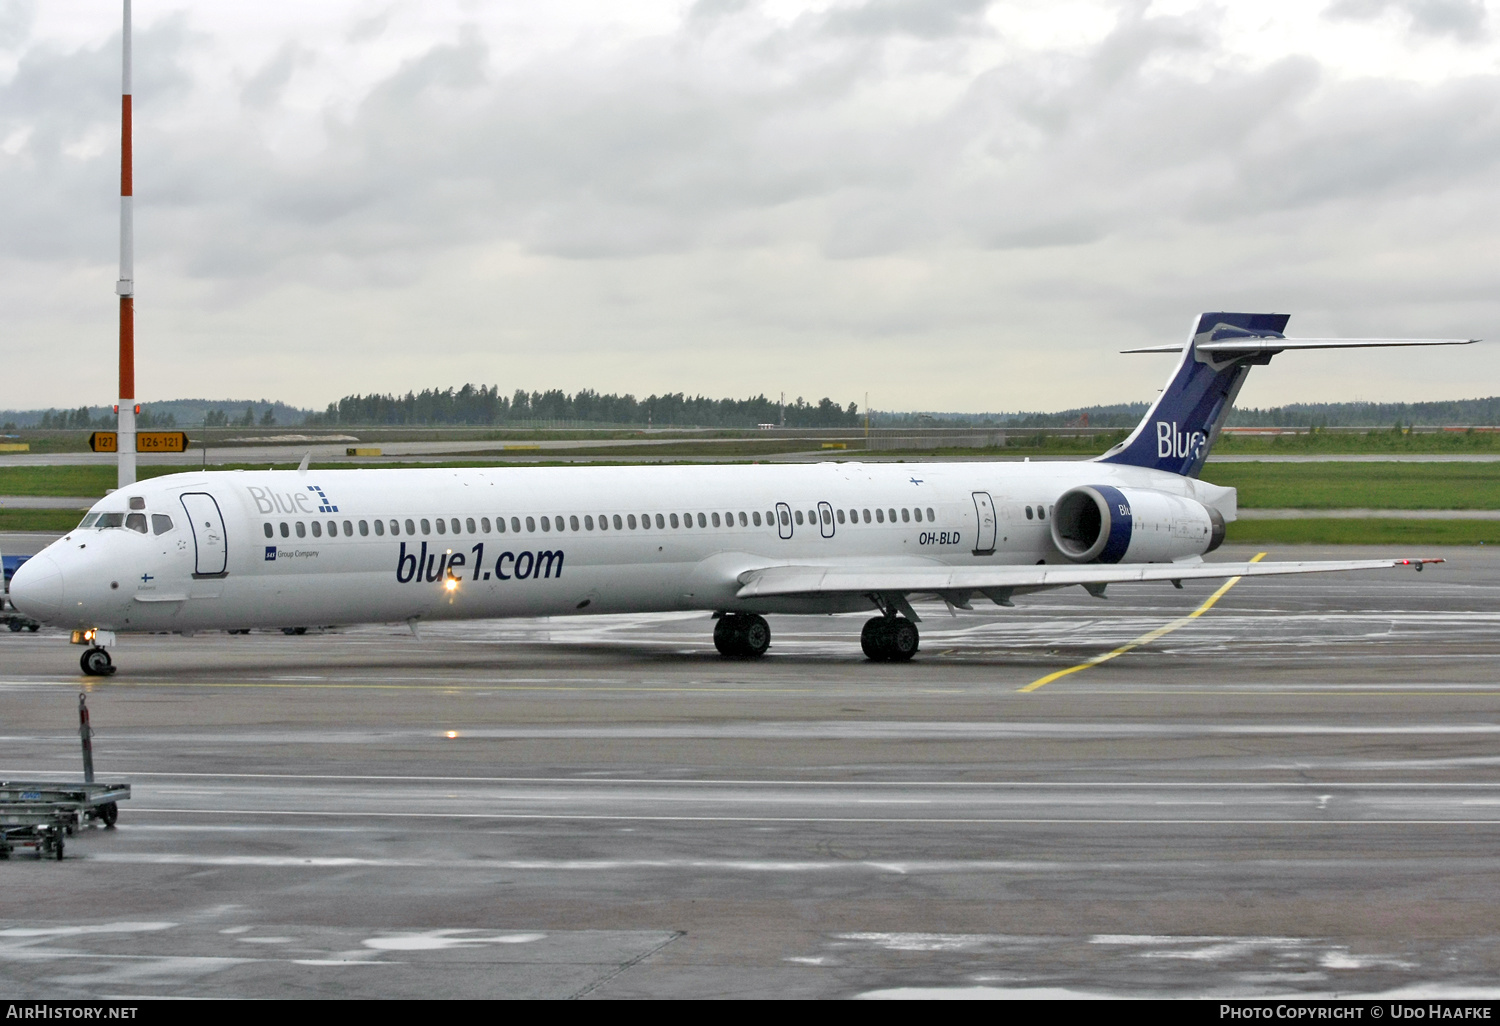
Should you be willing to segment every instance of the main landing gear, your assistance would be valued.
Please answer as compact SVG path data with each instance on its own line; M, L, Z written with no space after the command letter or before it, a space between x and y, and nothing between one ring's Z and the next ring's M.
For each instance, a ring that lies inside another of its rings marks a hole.
M81 654L80 663L83 674L90 676L106 676L111 675L115 672L115 668L107 651L101 647L90 647Z
M769 647L771 634L768 623L763 617L753 614L722 614L717 621L714 631L714 644L723 657L737 659L752 659L761 657Z
M861 635L861 645L866 656L873 661L908 661L915 655L919 646L919 634L915 625L903 615L874 617L865 623Z

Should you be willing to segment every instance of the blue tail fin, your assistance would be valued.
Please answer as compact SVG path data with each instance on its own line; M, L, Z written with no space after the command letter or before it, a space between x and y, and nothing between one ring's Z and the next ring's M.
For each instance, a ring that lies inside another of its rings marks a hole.
M1142 421L1127 439L1099 457L1099 461L1161 470L1197 478L1251 366L1268 363L1277 350L1274 341L1280 339L1290 315L1212 312L1200 314L1172 377ZM1199 352L1198 345L1228 339L1266 339L1265 350L1215 353Z

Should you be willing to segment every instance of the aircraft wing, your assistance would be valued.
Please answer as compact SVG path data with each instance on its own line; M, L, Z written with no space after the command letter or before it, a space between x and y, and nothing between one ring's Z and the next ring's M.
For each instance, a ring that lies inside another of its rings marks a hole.
M752 570L740 575L739 599L779 596L843 594L934 594L959 597L962 606L970 593L979 592L1002 604L1014 590L1032 590L1078 585L1094 590L1115 583L1209 579L1347 571L1410 566L1420 570L1425 563L1443 563L1442 559L1385 559L1324 561L1110 564L993 566L989 567L899 566L866 568L832 565L784 565Z

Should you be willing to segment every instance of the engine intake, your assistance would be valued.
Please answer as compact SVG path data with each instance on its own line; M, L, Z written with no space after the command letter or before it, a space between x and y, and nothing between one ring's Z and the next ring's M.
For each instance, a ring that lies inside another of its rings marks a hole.
M1225 538L1225 523L1220 512L1192 499L1147 489L1121 489L1104 485L1074 487L1057 500L1050 524L1053 543L1066 558L1078 563L1157 562L1204 554L1218 548Z

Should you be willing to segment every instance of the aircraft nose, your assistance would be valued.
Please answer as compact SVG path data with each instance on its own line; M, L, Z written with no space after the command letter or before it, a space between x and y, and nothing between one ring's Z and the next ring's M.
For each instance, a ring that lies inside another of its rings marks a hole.
M63 579L61 570L52 558L44 555L37 555L28 560L15 571L10 586L10 600L20 612L37 620L49 620L59 613L63 605Z

